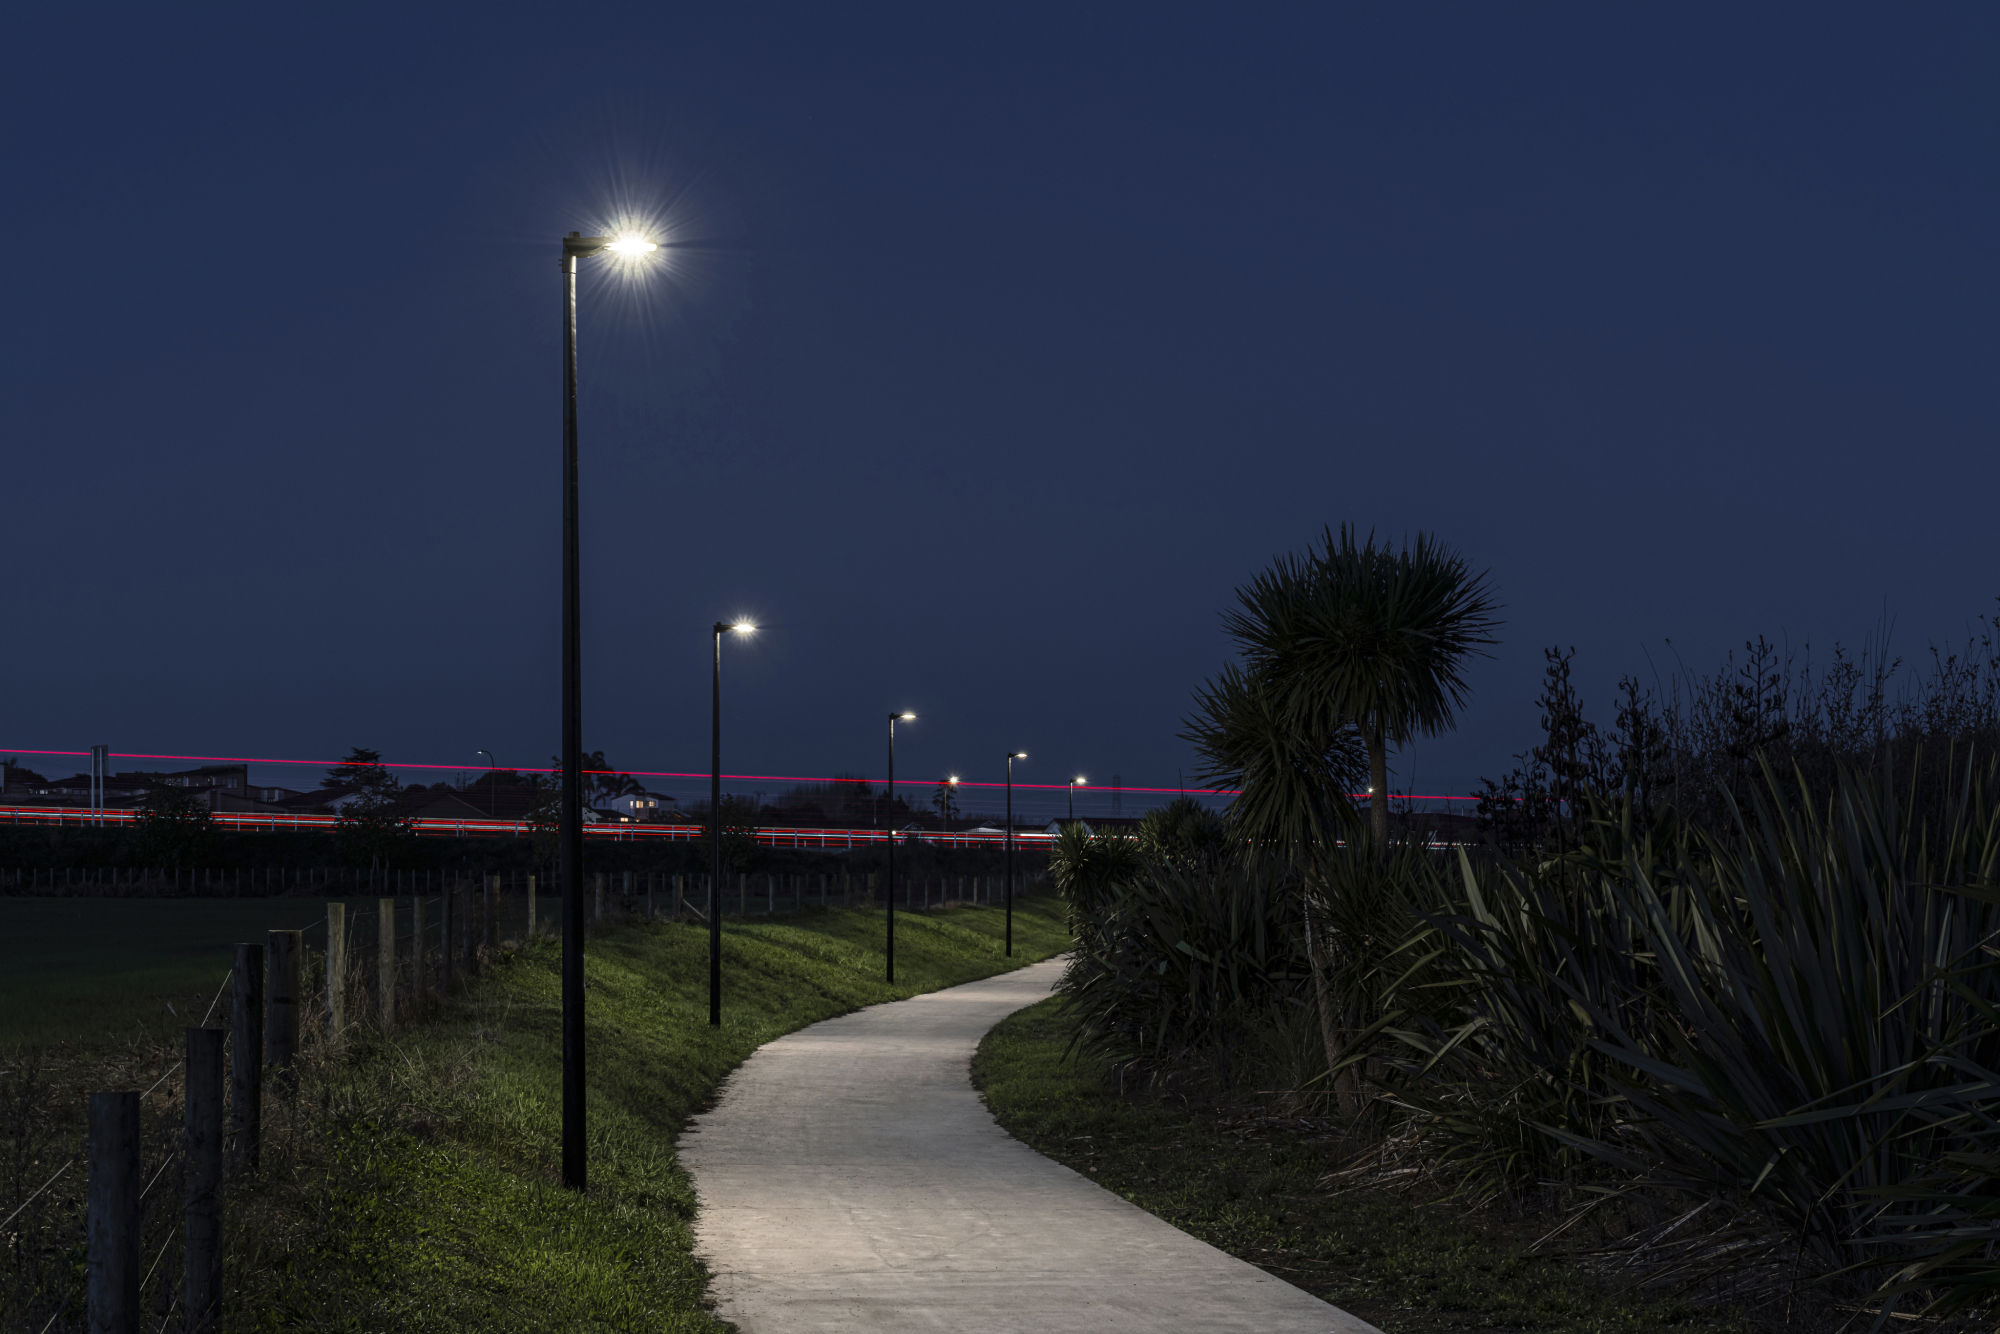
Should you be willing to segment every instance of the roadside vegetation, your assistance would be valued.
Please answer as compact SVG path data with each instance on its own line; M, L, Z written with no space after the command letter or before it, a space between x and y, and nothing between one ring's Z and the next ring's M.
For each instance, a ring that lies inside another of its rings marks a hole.
M1541 741L1486 792L1483 837L1463 847L1393 832L1382 747L1448 728L1464 697L1462 667L1495 625L1484 581L1429 538L1394 549L1344 530L1246 584L1226 624L1241 655L1198 695L1186 734L1207 760L1203 784L1240 791L1223 816L1184 802L1148 818L1133 838L1066 833L1050 860L1077 941L1060 1014L1083 1084L1138 1098L1130 1108L1072 1100L1110 1119L1185 1113L1170 1133L1220 1155L1211 1186L1246 1170L1196 1126L1302 1117L1315 1130L1289 1142L1316 1165L1278 1174L1268 1192L1363 1209L1371 1189L1450 1211L1516 1258L1557 1256L1651 1312L1693 1310L1766 1328L1825 1329L1886 1319L1989 1322L2000 1264L2000 736L2000 652L1990 626L1913 674L1876 652L1814 672L1755 642L1721 673L1646 690L1626 680L1613 727L1586 720L1565 652L1549 652ZM1505 1317L1513 1329L1571 1328L1527 1304ZM1320 1238L1341 1253L1345 1224ZM1365 812L1347 794L1372 788Z
M1509 1330L1565 1334L1744 1334L1744 1322L1684 1301L1637 1299L1570 1262L1561 1251L1533 1247L1547 1226L1527 1210L1487 1210L1477 1216L1383 1184L1328 1179L1350 1141L1341 1119L1240 1091L1119 1087L1117 1064L1100 1052L1072 1051L1073 1020L1060 997L1020 1012L994 1029L982 1043L972 1073L996 1119L1016 1137L1195 1237L1261 1267L1392 1334Z
M998 909L966 908L898 914L898 985L884 984L880 913L840 910L725 925L725 1025L707 1026L706 928L672 923L610 928L589 941L591 1190L580 1196L559 1185L559 946L550 937L504 945L472 984L419 1025L394 1033L357 1032L338 1052L312 1041L294 1094L267 1094L262 1171L226 1187L225 1330L427 1331L720 1330L704 1305L704 1277L691 1256L692 1190L674 1155L674 1136L728 1073L759 1045L794 1028L864 1006L968 981L1053 955L1068 943L1058 906L1043 896L1016 901L1014 959L1002 957ZM18 1045L0 1057L0 1218L20 1211L0 1228L0 1329L83 1330L83 1172L80 1163L83 1091L114 1086L150 1090L144 1102L148 1280L143 1293L157 1323L174 1328L180 1188L174 1165L180 1106L178 1032L148 1038L122 1026L91 1038Z

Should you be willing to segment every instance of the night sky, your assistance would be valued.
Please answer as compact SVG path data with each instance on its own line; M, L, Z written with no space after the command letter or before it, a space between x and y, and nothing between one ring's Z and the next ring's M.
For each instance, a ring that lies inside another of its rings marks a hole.
M542 764L558 745L559 236L642 219L673 246L642 283L589 260L582 289L585 744L630 769L707 768L709 622L750 613L771 629L726 653L727 769L772 774L880 773L885 713L908 706L898 774L997 779L1008 748L1030 751L1022 778L1176 786L1189 693L1226 659L1219 614L1255 569L1343 520L1392 535L1432 529L1493 575L1506 625L1456 734L1416 748L1416 789L1463 794L1533 741L1542 647L1573 643L1585 697L1607 722L1616 677L1682 660L1702 669L1757 632L1821 650L1891 623L1901 651L1957 634L1994 599L2000 16L1991 6L1007 5L28 7L9 18L3 99L8 281L0 387L8 520L1 748L321 758L361 744L413 762Z

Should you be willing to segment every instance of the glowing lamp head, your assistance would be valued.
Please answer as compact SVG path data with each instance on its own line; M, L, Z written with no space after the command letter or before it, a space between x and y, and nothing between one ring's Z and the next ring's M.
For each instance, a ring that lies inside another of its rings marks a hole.
M1026 752L1015 752L1008 757L1011 759L1024 759L1028 757Z
M757 629L755 624L747 620L742 620L732 624L729 628L735 633L744 634L754 633Z
M659 249L656 244L635 234L626 233L621 235L605 248L611 252L630 259Z
M917 718L913 712L905 711L896 715L897 720L906 721L913 721Z
M1087 778L1079 776L1073 780L1073 784L1077 786L1087 785Z

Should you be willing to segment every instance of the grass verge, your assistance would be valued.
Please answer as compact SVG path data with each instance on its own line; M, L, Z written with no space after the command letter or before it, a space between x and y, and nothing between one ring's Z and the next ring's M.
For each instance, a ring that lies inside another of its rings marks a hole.
M1002 958L997 909L898 913L898 984L882 982L881 913L837 910L725 925L725 1024L708 1027L704 927L649 924L609 930L591 940L588 955L591 1187L580 1196L559 1185L560 990L552 939L503 950L464 994L406 1033L355 1035L335 1060L320 1046L291 1097L267 1092L265 1166L256 1178L231 1185L226 1194L225 1330L428 1331L721 1330L704 1305L705 1277L691 1256L694 1194L673 1153L674 1135L727 1073L764 1042L813 1021L996 973L1058 953L1069 941L1052 900L1017 903L1014 960ZM80 1148L80 1094L90 1087L145 1087L151 1066L132 1051L91 1064L84 1052L17 1052L1 1066L14 1160L32 1169L8 1174L31 1189L50 1164ZM16 1262L0 1291L0 1328L81 1329L82 1171L60 1179L2 1237ZM147 1177L147 1304L160 1327L173 1326L179 1273L173 1143L180 1094L170 1053L154 1053L168 1078L148 1100Z
M1541 1254L1442 1209L1376 1189L1331 1190L1323 1183L1335 1164L1331 1137L1286 1127L1279 1116L1223 1116L1117 1092L1107 1062L1084 1053L1067 1056L1071 1034L1058 997L1016 1013L985 1036L972 1065L974 1080L1002 1127L1045 1155L1074 1168L1140 1207L1211 1245L1260 1267L1394 1334L1521 1331L1537 1334L1651 1334L1656 1331L1738 1334L1748 1326L1677 1303L1625 1300L1559 1256Z

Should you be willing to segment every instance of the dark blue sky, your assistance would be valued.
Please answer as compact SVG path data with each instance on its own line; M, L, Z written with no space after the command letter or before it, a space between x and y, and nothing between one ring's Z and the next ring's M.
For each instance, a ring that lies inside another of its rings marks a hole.
M1998 20L1989 6L1029 6L39 7L11 19L4 101L9 281L0 369L10 553L0 746L322 756L360 743L409 760L537 762L557 745L558 236L632 213L654 218L677 245L670 271L635 289L596 272L583 287L586 741L630 768L706 766L708 622L744 610L774 627L727 663L732 770L876 773L885 711L915 707L898 769L994 778L1009 746L1033 753L1023 776L1174 784L1188 695L1225 657L1218 613L1253 570L1333 523L1437 532L1494 575L1507 625L1457 734L1419 748L1417 788L1463 792L1531 741L1541 647L1570 643L1595 706L1666 641L1703 667L1751 633L1861 640L1887 610L1904 650L1958 631L1995 593Z

